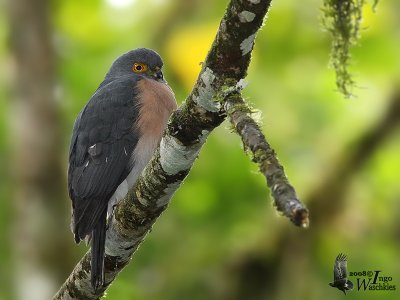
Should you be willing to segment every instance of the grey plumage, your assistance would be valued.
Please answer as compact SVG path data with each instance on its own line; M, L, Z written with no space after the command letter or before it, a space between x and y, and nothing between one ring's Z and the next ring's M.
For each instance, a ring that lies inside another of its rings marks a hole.
M143 93L138 87L138 83L143 80L156 80L165 84L162 78L161 68L163 63L159 55L152 50L141 48L129 52L119 57L112 65L104 80L86 105L79 114L74 125L69 154L68 185L73 209L72 228L77 244L87 236L91 236L92 257L91 264L92 286L96 289L104 284L104 245L106 230L107 207L111 198L120 184L126 179L131 172L140 173L136 168L143 168L143 164L135 164L134 151L140 140L146 137L146 132L137 126L140 115L147 112L141 112ZM148 72L136 73L131 70L134 63L142 63L148 65ZM154 151L153 146L147 149ZM166 124L162 124L162 130Z

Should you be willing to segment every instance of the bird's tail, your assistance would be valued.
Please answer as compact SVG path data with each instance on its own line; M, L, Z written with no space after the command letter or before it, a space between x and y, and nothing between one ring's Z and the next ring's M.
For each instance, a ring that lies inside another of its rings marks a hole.
M105 247L106 225L106 221L107 209L105 209L100 218L97 224L93 230L91 240L91 281L92 287L96 290L104 284L104 263Z

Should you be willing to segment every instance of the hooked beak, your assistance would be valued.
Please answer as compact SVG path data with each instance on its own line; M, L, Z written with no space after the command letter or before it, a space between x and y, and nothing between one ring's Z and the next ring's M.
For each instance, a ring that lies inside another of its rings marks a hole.
M157 81L165 82L163 74L161 70L156 71L153 75L154 77Z

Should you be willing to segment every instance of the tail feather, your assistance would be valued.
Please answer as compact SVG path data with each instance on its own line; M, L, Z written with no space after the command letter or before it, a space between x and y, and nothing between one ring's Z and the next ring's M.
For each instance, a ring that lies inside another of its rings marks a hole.
M106 225L106 217L107 209L105 209L100 218L97 224L93 230L91 240L91 283L92 287L96 290L104 285L104 265L105 247Z

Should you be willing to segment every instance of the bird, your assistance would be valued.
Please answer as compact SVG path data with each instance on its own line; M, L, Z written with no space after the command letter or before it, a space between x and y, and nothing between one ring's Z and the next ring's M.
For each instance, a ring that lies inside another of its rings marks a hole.
M151 49L143 48L137 48L122 55L113 62L105 77L87 103L79 113L74 123L69 151L68 184L69 195L72 201L72 216L71 227L76 244L85 239L91 245L91 286L95 291L104 285L104 271L105 241L107 226L107 221L112 213L112 208L127 194L128 189L132 187L151 158L160 142L170 116L177 107L175 95L164 78L162 70L163 62L159 54Z
M341 253L336 257L334 265L334 281L328 284L332 287L337 288L342 291L346 294L346 291L351 291L353 288L353 283L349 280L347 278L347 256Z

